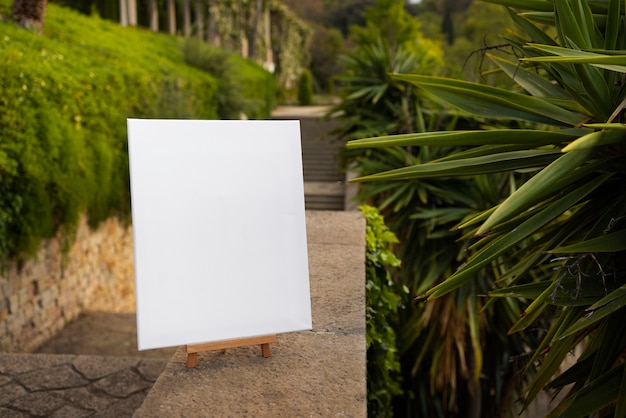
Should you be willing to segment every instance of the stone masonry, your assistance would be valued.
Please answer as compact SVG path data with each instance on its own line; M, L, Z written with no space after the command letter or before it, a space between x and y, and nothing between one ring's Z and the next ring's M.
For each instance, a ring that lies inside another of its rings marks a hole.
M14 263L0 274L0 352L33 352L81 313L90 311L135 312L133 252L128 250L132 245L132 228L114 219L105 220L96 230L90 230L84 217L80 222L72 246L65 255L61 250L63 240L59 237L44 242L36 256L20 268Z

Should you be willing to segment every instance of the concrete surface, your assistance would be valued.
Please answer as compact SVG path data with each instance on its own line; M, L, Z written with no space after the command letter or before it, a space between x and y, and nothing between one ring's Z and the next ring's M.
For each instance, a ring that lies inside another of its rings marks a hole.
M237 348L221 351L200 353L198 367L187 369L184 347L180 347L150 391L145 401L135 414L135 418L183 417L366 417L365 291L364 287L365 247L364 238L365 222L359 212L324 212L308 211L307 226L313 324L313 330L279 335L277 343L271 345L272 354L271 358L262 358L259 346Z

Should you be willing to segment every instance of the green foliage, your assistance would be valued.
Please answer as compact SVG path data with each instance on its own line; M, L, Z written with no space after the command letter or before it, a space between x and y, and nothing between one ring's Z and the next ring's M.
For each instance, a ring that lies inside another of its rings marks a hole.
M475 81L480 79L483 83L494 85L510 87L512 83L508 77L494 71L497 67L489 60L484 58L486 52L506 57L511 52L506 47L506 40L502 38L507 29L512 27L513 23L506 9L498 6L481 1L456 0L443 2L423 0L419 4L409 5L409 10L421 24L423 33L427 38L443 42L443 49L446 63L439 69L439 74L449 77Z
M411 132L421 123L418 117L419 100L412 87L392 79L389 74L393 72L400 73L431 72L439 62L438 46L422 39L417 25L412 25L402 31L403 40L396 40L390 43L386 38L381 37L382 32L391 33L391 29L384 31L384 27L393 28L397 22L390 20L380 20L375 22L368 22L367 28L354 28L353 40L357 45L344 57L343 64L347 72L337 79L342 84L341 101L331 112L345 123L339 132L342 137L352 139L372 135ZM389 17L401 17L401 14L390 14ZM381 16L371 12L374 19Z
M298 104L302 106L307 106L313 104L313 81L312 76L310 70L304 69L301 73L298 79L297 88L297 92Z
M352 27L356 25L362 26L365 23L364 12L367 8L374 5L377 0L325 0L325 7L330 8L329 16L329 20L333 27L339 29L344 36L347 36Z
M199 38L206 38L211 45L219 45L228 52L240 54L244 58L249 58L265 65L265 59L269 54L273 55L276 66L275 77L281 84L292 83L301 69L309 64L308 48L312 32L307 23L294 15L280 0L262 0L261 13L269 12L271 16L271 42L266 42L265 34L264 15L257 15L257 2L252 0L217 0L207 1L199 0L197 4L202 6L205 14L204 21L207 27L199 29L195 23L193 30ZM108 0L53 0L57 3L69 6L86 14L98 14L104 18L118 22L120 14L119 2ZM167 5L165 1L157 1L158 27L161 32L166 32L169 26ZM148 2L136 1L138 25L146 28L150 27ZM179 34L184 28L184 5L178 0L175 10L175 19ZM197 23L196 9L193 2L189 2L191 19ZM261 114L256 114L255 106L245 112L248 117L262 118ZM244 67L251 68L249 61L242 60ZM236 112L228 112L227 118L231 119ZM260 73L254 69L254 78L259 77ZM223 86L224 91L234 86ZM207 25L207 13L211 23ZM270 97L263 96L264 101ZM275 100L273 94L270 100Z
M217 100L218 104L218 118L223 119L240 119L243 113L250 118L265 118L269 116L273 107L273 101L275 90L275 81L272 75L253 62L241 58L221 49L213 47L196 39L189 38L185 40L182 48L185 61L190 65L206 72L215 77L218 82Z
M265 119L269 118L274 107L277 94L277 80L275 76L264 69L259 65L249 60L236 55L231 55L230 59L233 64L233 71L231 78L235 80L239 83L242 94L245 98L244 105L244 112L249 119Z
M502 86L510 87L512 84L509 78L499 72L493 72L498 67L485 57L486 52L506 57L511 53L505 47L506 41L503 37L507 29L512 27L513 23L506 9L493 4L486 3L482 1L474 1L463 14L463 19L458 25L458 32L451 45L444 45L447 68L445 74L452 77L473 81L480 79L483 83Z
M444 281L425 290L428 303L478 283L485 272L496 273L491 297L503 299L502 304L525 303L525 309L510 329L513 337L529 333L530 329L546 329L526 366L524 407L543 390L561 391L572 384L549 417L626 416L624 357L626 346L622 325L626 315L625 212L626 133L623 127L626 89L621 81L626 70L623 52L626 27L623 17L623 3L616 0L594 1L531 2L492 0L496 3L524 10L510 14L525 35L511 33L507 39L519 60L510 61L493 56L493 63L518 84L518 91L490 88L480 84L420 76L396 76L419 87L426 94L482 118L525 121L526 126L535 126L536 134L524 129L505 129L494 135L493 130L454 132L454 143L468 148L462 151L454 150L445 157L421 162L419 166L379 174L369 179L383 179L398 175L409 181L424 178L498 172L509 173L517 178L511 191L485 210L468 216L455 228L463 231L468 247L466 261ZM382 147L399 145L418 147L448 147L450 136L436 132L352 142L348 147ZM569 353L578 348L582 353L573 366L554 378ZM491 300L489 306L499 305Z
M217 80L210 75L184 64L179 39L121 26L96 18L90 18L49 3L43 37L22 29L9 22L1 22L0 58L0 259L31 254L36 250L41 239L51 236L60 230L70 239L80 213L86 213L92 226L110 216L126 217L130 210L126 118L188 118L211 119L218 117ZM9 0L1 0L0 7L9 10ZM89 28L89 36L85 36L85 28ZM265 104L258 112L265 112Z
M519 366L510 360L524 353L525 345L532 343L532 334L508 339L505 334L521 311L519 304L485 306L476 296L491 289L495 275L485 272L475 284L464 287L454 294L431 303L410 303L400 309L393 324L398 336L397 343L401 356L404 396L395 397L396 413L411 416L492 416L510 404L508 380L512 380ZM342 101L335 109L343 123L341 133L344 138L385 135L461 126L477 129L481 121L471 121L452 113L443 113L413 87L389 76L389 72L406 73L412 72L429 73L440 62L437 49L420 49L433 43L422 42L418 24L407 19L399 7L392 13L386 13L386 7L398 6L398 2L380 1L378 10L369 10L370 21L366 28L355 30L356 47L349 53L345 63L348 74L340 79L343 84ZM387 181L360 184L360 198L377 206L400 241L396 248L404 266L394 272L394 280L409 288L411 298L417 298L430 287L443 280L462 264L468 247L458 243L464 232L451 229L465 218L497 203L500 190L506 192L512 184L507 176L476 176L468 172L466 178L455 180L444 178L405 182ZM352 146L347 154L352 169L363 175L385 171L395 167L420 163L443 157L453 150L463 151L467 146L450 141L447 148L405 146L401 143L382 149L362 149Z
M367 331L366 335L368 386L368 415L375 417L393 417L392 402L393 397L402 394L400 382L400 364L396 347L396 334L391 324L397 316L398 309L402 307L408 289L393 282L389 269L400 266L400 261L393 253L392 246L398 242L396 237L386 226L383 218L375 208L362 204L360 208L366 220L366 321Z
M296 16L293 12L279 1L271 1L271 11L273 16L280 16L280 24L274 24L271 33L271 39L272 51L276 66L275 70L281 86L293 85L302 69L308 67L310 61L309 48L312 37L312 28L307 24Z
M411 303L399 312L397 327L407 396L395 401L402 404L408 416L470 416L468 410L479 411L471 416L493 416L500 410L508 407L510 387L502 383L514 378L520 366L511 360L523 354L526 346L534 342L531 334L507 338L506 334L522 311L519 303L486 306L477 296L491 289L496 276L490 271L476 278L475 282L443 298L427 303ZM433 285L442 281L464 262L468 246L458 242L464 235L454 227L467 217L480 212L498 201L500 190L508 190L510 179L506 176L469 176L461 179L439 178L425 178L418 181L380 181L362 184L360 196L377 205L400 240L397 250L404 262L402 268L395 272L395 280L408 287L412 298L418 298ZM447 138L451 146L439 149L431 147L402 147L399 141L395 147L357 156L355 168L362 174L372 173L406 164L416 164L443 157L454 148L454 138Z
M340 31L336 29L329 29L317 24L311 46L311 63L310 67L315 81L315 86L320 91L333 93L333 85L336 76L342 73L343 69L339 61L339 57L345 50L345 43Z

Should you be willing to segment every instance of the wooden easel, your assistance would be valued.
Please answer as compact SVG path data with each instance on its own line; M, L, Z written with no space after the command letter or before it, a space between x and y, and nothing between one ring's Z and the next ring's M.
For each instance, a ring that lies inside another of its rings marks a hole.
M260 345L262 356L265 358L271 357L271 352L269 344L277 341L275 333L271 335L228 340L207 343L188 345L186 346L187 358L187 368L195 368L197 365L198 352L220 350L244 346L255 345Z

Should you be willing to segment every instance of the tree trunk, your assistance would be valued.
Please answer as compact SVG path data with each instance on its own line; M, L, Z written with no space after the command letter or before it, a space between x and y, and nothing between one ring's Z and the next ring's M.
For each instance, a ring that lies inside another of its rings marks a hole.
M206 42L216 46L220 46L219 34L217 30L216 24L216 20L214 15L216 9L211 7L211 4L208 4L207 7Z
M120 25L123 26L128 26L128 0L119 0L120 16Z
M264 13L264 38L265 50L266 50L264 66L266 69L272 73L274 73L275 69L271 37L271 22L270 9L271 8L267 7Z
M158 9L157 0L148 0L148 11L149 15L150 29L155 32L158 32L159 28L159 24Z
M259 27L260 21L262 17L263 13L263 0L256 0L256 7L253 25L249 40L249 53L248 58L255 59L257 54L257 43Z
M137 7L136 0L128 0L128 24L131 26L137 26Z
M19 25L28 29L32 29L37 32L41 32L43 25L47 3L47 0L13 0L12 13Z
M171 35L175 35L176 33L176 15L175 0L168 0L167 3L168 22L168 26L169 34Z
M183 0L183 33L186 38L190 37L191 33L191 19L190 0Z
M204 6L202 1L200 0L196 0L195 3L196 19L197 35L200 40L204 40Z

